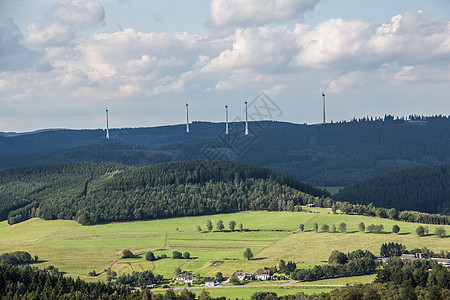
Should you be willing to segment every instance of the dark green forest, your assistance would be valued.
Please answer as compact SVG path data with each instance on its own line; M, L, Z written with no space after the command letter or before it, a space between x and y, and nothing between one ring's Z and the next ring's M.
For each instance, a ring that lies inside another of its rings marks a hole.
M150 128L134 128L112 129L110 133L111 139L107 141L103 130L56 130L6 137L0 135L0 169L73 162L114 162L137 166L149 165L163 162L206 159L236 161L266 167L317 186L344 186L358 182L389 171L421 165L436 165L450 162L450 118L446 116L395 118L388 115L383 118L365 118L344 122L315 125L297 124L267 121L250 122L250 135L243 136L244 125L240 123L230 123L230 135L225 136L223 123L194 122L191 126L191 132L187 135L183 125L166 126Z
M450 164L435 166L426 166L409 168L390 172L347 187L343 189L337 194L333 196L333 199L339 201L347 201L354 204L367 204L372 203L375 207L394 208L401 210L417 210L429 213L450 214Z
M75 220L84 225L115 221L144 220L184 216L225 213L250 210L295 210L296 206L329 196L327 192L316 188L288 176L264 168L232 162L212 161L188 161L184 162L172 162L142 167L133 167L111 163L82 163L64 164L9 170L0 172L0 190L1 200L0 215L4 220L7 216L10 225L36 216L45 219L62 219Z

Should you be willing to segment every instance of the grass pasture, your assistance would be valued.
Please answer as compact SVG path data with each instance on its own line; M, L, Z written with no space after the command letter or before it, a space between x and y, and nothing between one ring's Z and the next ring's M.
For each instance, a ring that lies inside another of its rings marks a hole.
M280 259L296 261L299 267L307 268L325 262L331 252L336 249L345 252L360 249L367 249L378 255L381 243L398 242L406 245L408 249L427 247L433 251L450 250L450 240L449 236L440 239L433 235L419 237L414 234L417 224L360 216L332 214L330 210L313 208L301 212L245 212L223 215L191 217L135 222L105 224L92 226L82 226L72 221L57 220L49 221L33 219L9 227L6 222L0 222L0 253L21 250L27 251L32 255L39 255L40 262L35 265L42 267L52 265L69 274L87 276L92 269L101 275L97 278L106 279L105 269L111 268L120 274L135 271L151 270L166 277L172 277L176 267L203 276L214 276L217 272L221 272L228 277L237 269L253 272L260 268L276 265ZM196 226L200 225L206 231L206 221L211 220L214 226L220 218L228 230L228 221L234 220L237 224L242 223L246 232L205 232L197 232ZM152 262L145 261L145 252L152 251L158 256L164 254L171 258L173 250L183 252L190 252L192 259L163 259ZM347 224L347 233L313 232L313 225L335 224L337 228L342 221ZM360 233L357 226L359 222L364 222L366 226L383 224L385 233L379 234ZM120 259L123 249L129 249L139 257L131 259ZM254 259L247 261L242 255L246 247L252 248ZM391 233L393 224L400 225L400 234ZM305 224L305 232L296 231L300 223ZM431 234L438 226L428 225ZM348 283L350 279L340 279L341 284ZM445 226L446 232L450 235L450 226Z

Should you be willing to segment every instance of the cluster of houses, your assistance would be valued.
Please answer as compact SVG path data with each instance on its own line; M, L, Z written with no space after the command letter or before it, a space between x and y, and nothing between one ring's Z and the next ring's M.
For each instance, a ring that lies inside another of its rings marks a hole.
M399 257L403 260L413 261L414 260L421 260L426 259L422 253L416 253L414 254L403 254ZM431 260L433 260L442 265L448 268L450 268L450 259L442 258L431 258ZM386 257L377 257L377 261L383 262L387 262L388 258Z
M176 277L176 281L183 283L181 284L189 285L193 285L194 283L194 279L193 275L184 273L185 274L180 274ZM218 281L215 279L210 277L206 277L204 280L205 282L204 286L207 287L213 287L217 285L218 285Z
M258 269L256 273L256 279L259 280L268 280L272 279L273 275L272 271L268 269ZM245 271L241 270L237 270L236 272L235 270L234 276L235 276L241 281L243 280L252 278L254 274L250 273L246 273Z
M181 283L185 285L194 285L194 276L190 274L184 273L178 275L175 279L176 281ZM259 269L256 273L256 280L268 280L272 279L273 275L272 271L265 269ZM250 279L255 275L252 273L247 273L242 270L238 270L233 273L240 281ZM204 280L204 287L213 287L218 285L219 283L215 278L207 277Z

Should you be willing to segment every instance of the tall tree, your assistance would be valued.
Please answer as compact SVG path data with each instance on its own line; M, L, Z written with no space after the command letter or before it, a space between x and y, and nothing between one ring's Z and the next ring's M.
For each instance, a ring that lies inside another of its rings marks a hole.
M362 222L361 221L358 225L358 228L360 232L365 232L365 224Z
M217 230L222 231L223 231L224 227L223 222L222 220L219 220L216 225Z
M246 249L243 254L244 258L247 258L245 259L250 260L253 256L253 254L250 248L246 248Z
M339 230L342 234L343 233L345 232L347 228L347 224L345 222L341 222L339 225Z
M435 235L439 237L440 238L442 238L446 235L446 231L444 227L437 227L435 230Z
M318 225L319 224L315 223L314 222L313 227L314 232L317 232L318 230Z
M415 231L418 236L423 237L425 234L425 227L421 225L417 227Z
M230 231L234 231L236 224L237 223L233 220L231 220L228 225L229 225Z
M207 220L206 225L207 228L209 232L211 232L213 228L213 226L211 220Z
M395 224L396 225L393 225L392 231L397 234L398 234L399 230L400 232L400 227L399 226Z

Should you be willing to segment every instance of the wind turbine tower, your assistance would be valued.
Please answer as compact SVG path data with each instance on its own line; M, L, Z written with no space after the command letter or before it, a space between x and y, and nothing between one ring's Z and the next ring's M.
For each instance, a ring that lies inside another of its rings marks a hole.
M228 124L228 105L225 105L226 115L226 121L225 126L226 124L225 131L226 135L230 134L229 133Z
M189 133L189 109L188 109L189 107L187 101L186 104L186 132Z
M107 106L106 108L106 139L108 139L108 141L110 137L109 136L109 118L108 114L109 112Z
M248 135L248 121L247 106L248 104L246 100L245 101L245 135Z
M325 111L326 107L325 97L326 97L325 93L322 89L323 105L323 124L326 124L326 115Z

